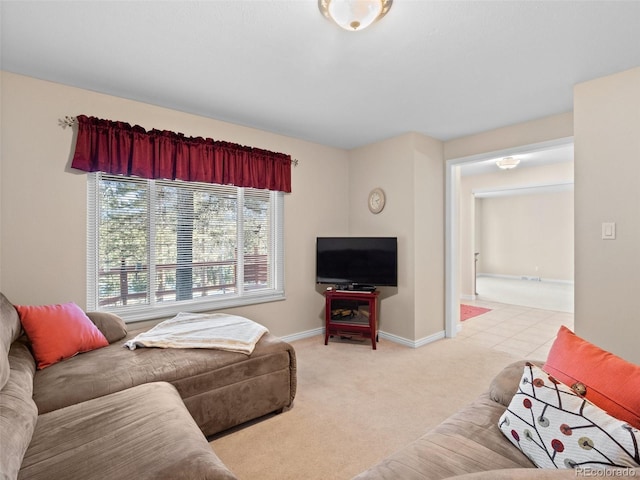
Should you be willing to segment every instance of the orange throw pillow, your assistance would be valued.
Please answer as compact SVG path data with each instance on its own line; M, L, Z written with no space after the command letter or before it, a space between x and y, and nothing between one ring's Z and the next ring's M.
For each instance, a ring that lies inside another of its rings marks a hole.
M24 329L31 343L36 360L38 369L42 369L55 363L80 353L103 347L108 345L108 341L100 331L78 306L72 302L66 304L43 306L16 306Z
M640 366L631 363L586 341L562 325L551 348L543 370L551 375L566 385L571 386L577 382L583 383L586 387L585 397L594 404L614 417L627 422L635 428L640 429Z

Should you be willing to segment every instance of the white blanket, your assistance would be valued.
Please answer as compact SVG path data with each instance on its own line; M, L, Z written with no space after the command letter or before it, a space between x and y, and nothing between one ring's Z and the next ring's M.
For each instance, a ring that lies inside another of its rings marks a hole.
M173 318L159 323L151 329L138 335L123 345L132 350L138 347L183 348L200 348L219 349L242 353L251 354L260 338L267 332L267 328L255 322L243 317L225 314L201 314L181 312Z

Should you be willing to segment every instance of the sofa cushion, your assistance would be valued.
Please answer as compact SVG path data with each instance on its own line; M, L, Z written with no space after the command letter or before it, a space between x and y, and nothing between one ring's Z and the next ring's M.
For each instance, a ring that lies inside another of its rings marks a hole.
M24 480L59 480L78 479L88 480L157 479L213 479L220 480L236 478L217 457L186 409L174 387L163 382L139 386L42 415L38 419L32 442L27 451L18 478Z
M0 479L16 479L26 451L31 441L38 414L37 408L32 398L33 378L35 370L35 362L25 342L17 340L11 346L8 356L10 367L10 375L5 385L0 391Z
M579 337L566 327L561 326L543 367L544 371L552 375L566 385L571 386L577 382L583 383L586 387L586 398L599 407L615 417L628 422L636 428L640 430L640 366L631 363Z
M504 406L494 401L485 393L420 438L354 478L356 479L419 480L437 480L463 474L503 468L535 467L532 463L506 440L498 428L498 419L504 411Z
M0 292L0 390L8 380L10 372L8 357L11 344L22 334L22 328L18 314L15 308L7 298Z
M640 466L640 432L626 422L615 419L564 384L531 363L524 368L518 390L509 406L498 422L505 436L540 468L603 468L636 467Z
M291 405L296 391L295 351L291 345L268 333L262 337L251 355L208 349L170 349L148 348L132 350L123 347L124 342L136 336L139 331L132 331L122 340L103 348L82 354L36 372L34 383L34 398L40 412L43 413L145 383L156 381L167 381L176 387L193 417L206 435L210 435L244 422Z
M109 344L106 338L95 325L75 303L66 303L64 304L40 306L16 306L24 329L31 343L37 363L37 368L42 369L60 361L80 353L103 347Z
M489 396L495 401L507 407L510 403L514 395L517 391L522 375L523 369L528 362L525 360L520 360L510 364L497 374L491 382L489 388ZM541 363L531 362L540 366Z
M118 316L112 313L106 312L87 312L86 314L89 318L98 328L102 333L110 344L115 342L123 338L127 335L127 328L125 322Z

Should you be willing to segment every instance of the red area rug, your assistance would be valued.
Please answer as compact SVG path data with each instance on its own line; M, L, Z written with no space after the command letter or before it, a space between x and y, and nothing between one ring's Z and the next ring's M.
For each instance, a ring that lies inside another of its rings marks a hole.
M460 321L464 321L468 319L485 313L491 311L491 309L487 308L473 306L462 304L460 304Z

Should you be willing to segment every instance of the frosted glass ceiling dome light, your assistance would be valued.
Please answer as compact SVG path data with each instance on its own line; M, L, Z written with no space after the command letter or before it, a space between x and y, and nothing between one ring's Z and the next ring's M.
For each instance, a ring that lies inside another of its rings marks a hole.
M318 6L322 14L327 18L333 21L344 29L351 31L358 31L367 27L384 16L388 12L394 0L318 0Z
M501 169L505 170L510 169L517 167L520 162L520 160L513 157L506 157L504 158L496 161L496 165Z

